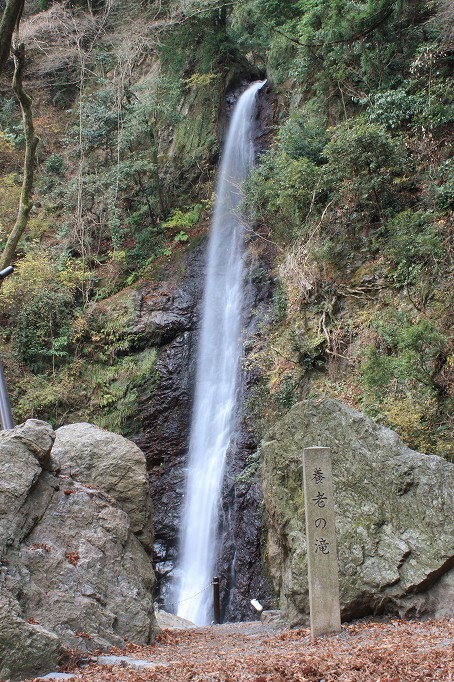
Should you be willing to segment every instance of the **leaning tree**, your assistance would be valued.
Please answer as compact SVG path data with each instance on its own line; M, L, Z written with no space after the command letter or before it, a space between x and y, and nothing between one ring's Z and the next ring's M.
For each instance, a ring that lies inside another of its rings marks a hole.
M10 265L20 239L26 228L32 203L33 183L36 148L39 141L35 134L32 113L32 99L24 89L23 84L23 72L25 60L25 47L23 43L13 41L14 32L18 29L24 6L25 0L7 0L2 16L0 26L0 74L9 58L12 49L15 67L12 86L20 105L23 120L25 141L26 146L22 187L17 217L15 224L8 237L4 250L0 257L0 270Z

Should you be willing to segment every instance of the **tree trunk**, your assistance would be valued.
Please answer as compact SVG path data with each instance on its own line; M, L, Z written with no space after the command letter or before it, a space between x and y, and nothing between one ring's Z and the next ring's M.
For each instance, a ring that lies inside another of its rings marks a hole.
M13 80L13 89L19 101L21 107L24 129L26 146L22 189L16 222L9 236L4 250L0 259L0 270L10 265L20 239L26 228L32 203L34 168L36 150L39 140L35 135L32 114L32 98L24 91L22 81L25 58L25 47L23 43L13 49L15 69Z
M0 24L0 73L2 72L10 53L12 38L15 29L18 25L22 15L25 0L7 0L6 4Z
M156 187L157 203L157 209L158 217L162 218L165 213L166 207L166 203L163 195L159 171L158 148L157 140L154 131L153 123L149 122L149 131L151 142L151 149L153 164L153 174Z

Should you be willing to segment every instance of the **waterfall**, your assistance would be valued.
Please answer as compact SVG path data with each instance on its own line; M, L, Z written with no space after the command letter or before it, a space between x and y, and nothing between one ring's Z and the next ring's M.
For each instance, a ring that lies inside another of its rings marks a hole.
M189 447L189 460L181 539L181 559L179 566L178 615L188 619L199 625L205 625L212 621L212 597L210 585L216 563L218 547L217 536L218 513L226 456L234 428L235 408L239 385L240 363L242 354L241 329L243 301L244 249L243 229L238 211L238 205L242 197L241 185L250 172L254 159L252 136L252 123L256 94L265 81L254 83L242 94L234 109L228 132L218 178L216 199L208 250L207 271L204 292L193 411Z

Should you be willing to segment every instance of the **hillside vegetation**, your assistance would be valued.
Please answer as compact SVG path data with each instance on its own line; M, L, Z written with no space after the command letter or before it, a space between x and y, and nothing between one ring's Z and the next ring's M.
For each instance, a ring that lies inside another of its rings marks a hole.
M272 140L248 183L243 207L250 219L250 248L263 263L253 271L257 287L268 279L271 260L274 297L269 315L257 332L247 363L259 372L246 406L258 435L300 398L335 396L397 430L411 447L452 457L448 416L452 408L453 356L450 335L450 270L453 187L451 144L453 91L450 73L452 9L447 1L245 0L226 3L214 1L29 0L20 26L26 48L25 84L32 95L35 128L39 138L34 200L28 224L15 258L16 272L0 288L2 352L17 422L34 415L57 425L82 418L126 434L134 433L137 405L144 382L152 376L157 353L138 348L133 334L125 333L128 312L109 314L111 302L122 289L159 277L206 233L212 202L213 180L225 123L225 95L243 82L267 75L277 110ZM0 247L4 245L15 219L20 193L24 140L19 107L10 88L12 68L9 63L1 79L0 128Z

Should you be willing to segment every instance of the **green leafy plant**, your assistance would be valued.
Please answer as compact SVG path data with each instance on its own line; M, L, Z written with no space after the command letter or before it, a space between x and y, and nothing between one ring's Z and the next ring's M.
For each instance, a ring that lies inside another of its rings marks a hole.
M419 279L427 274L435 278L444 255L444 250L439 228L435 216L431 213L421 210L415 211L408 209L399 213L383 227L383 235L379 241L384 254L392 263L394 267L393 275L397 284L402 285L413 284Z
M174 242L186 242L190 239L189 238L188 234L185 231L181 231L175 235L173 239Z
M428 396L441 395L443 388L437 378L446 359L447 340L445 335L437 329L432 321L423 316L414 321L403 313L396 313L387 321L380 321L375 324L377 336L375 344L369 347L362 368L362 372L366 386L370 389L384 389L394 381L394 390L404 394L409 390L424 390Z
M48 173L54 174L60 176L64 174L65 166L65 161L62 155L54 153L47 157L44 163L44 170Z
M183 211L178 208L173 211L171 215L162 225L165 229L173 229L188 230L198 223L203 208L202 204L196 204L186 211Z
M292 159L298 159L304 157L317 164L324 163L326 160L322 154L328 140L327 132L320 119L316 118L310 119L307 113L303 111L298 110L293 112L284 124L279 128L278 139L284 152Z
M235 479L235 484L245 487L252 484L256 481L260 471L262 458L260 448L257 449L257 450L249 455L246 460L245 465L242 471Z

